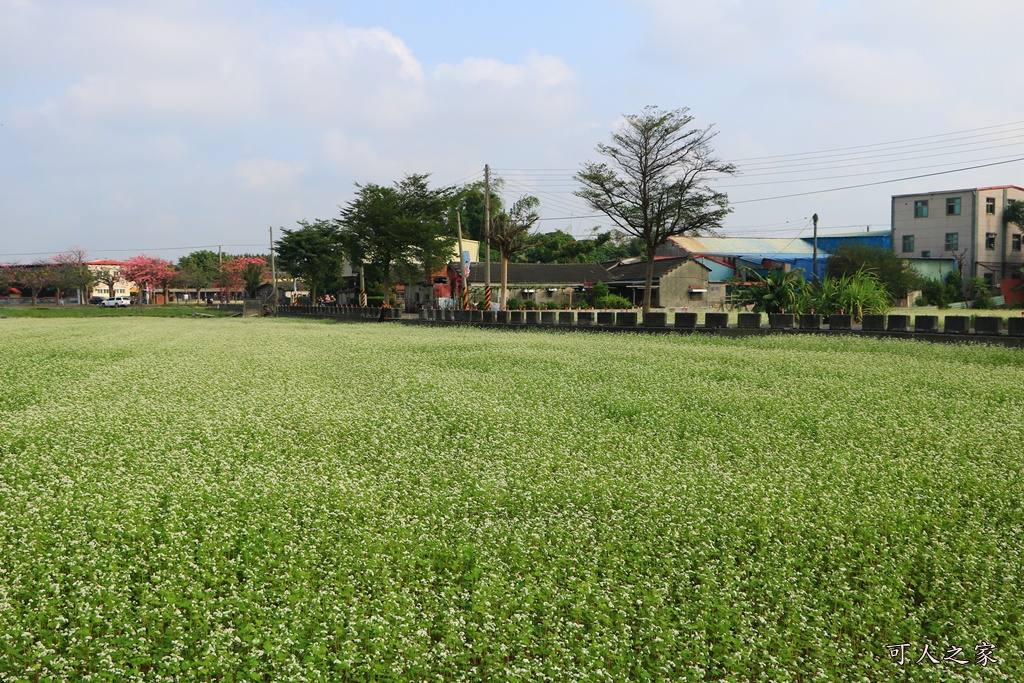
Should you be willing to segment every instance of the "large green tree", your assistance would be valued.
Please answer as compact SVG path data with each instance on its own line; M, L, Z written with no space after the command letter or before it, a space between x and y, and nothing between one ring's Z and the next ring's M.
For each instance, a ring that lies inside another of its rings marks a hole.
M385 300L390 300L391 272L396 263L408 256L411 238L407 232L408 224L401 220L401 204L398 191L394 188L370 183L365 185L357 185L358 191L355 198L341 209L341 218L336 223L348 252L359 255L361 260L352 264L357 267L366 262L374 265L382 280Z
M597 151L608 159L607 163L585 162L575 177L582 187L575 193L593 208L607 215L618 228L643 240L647 264L643 309L645 314L650 311L655 251L670 237L685 234L696 234L719 227L729 210L726 195L711 188L710 183L717 175L737 173L735 167L716 158L710 144L715 135L711 128L687 128L693 120L686 108L666 111L648 106L641 114L627 116L621 129L611 135L612 145L598 144Z
M218 254L209 250L198 250L180 258L177 265L177 280L185 289L196 289L196 299L198 300L200 290L208 287L218 278L221 258Z
M480 181L460 187L456 200L458 209L461 215L463 233L464 237L484 243L485 239L485 207L488 202L485 181ZM504 179L494 176L491 180L489 203L492 217L503 210L502 200L499 194L505 186Z
M407 223L407 230L403 231L411 237L406 265L420 268L425 282L430 282L431 275L447 264L453 252L456 236L451 224L451 208L456 205L458 197L452 188L430 188L427 175L407 175L397 186L399 192L401 220Z
M449 219L450 211L458 198L451 188L430 188L428 174L410 174L390 187L373 184L359 185L356 197L341 210L340 226L347 252L371 263L382 278L385 296L390 297L392 269L397 268L405 272L420 270L428 280L430 274L449 259L454 241Z
M318 294L339 283L342 267L346 256L340 231L333 221L326 220L298 221L300 228L295 230L282 229L282 237L275 242L277 253L277 264L294 277L302 279L310 289L311 298L315 301Z

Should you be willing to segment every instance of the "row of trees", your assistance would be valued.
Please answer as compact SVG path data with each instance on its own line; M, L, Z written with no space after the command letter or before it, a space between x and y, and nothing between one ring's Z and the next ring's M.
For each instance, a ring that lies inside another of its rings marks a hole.
M84 250L73 248L44 261L32 265L20 266L16 265L0 268L0 292L5 292L17 285L28 290L33 304L37 303L40 295L47 290L55 290L58 298L65 292L77 290L88 292L94 281L93 276L86 264Z
M198 290L214 286L226 293L244 291L252 297L261 283L267 279L266 259L261 256L224 257L210 251L198 251L180 259L177 265L170 261L142 254L123 261L116 267L108 267L96 272L90 269L84 250L73 248L48 260L21 266L17 265L0 268L0 294L16 286L28 290L33 304L37 304L40 295L45 291L53 291L59 300L65 292L80 291L83 295L81 304L96 284L105 285L112 297L118 281L131 281L144 290L162 291L166 301L169 288L195 289L198 297Z
M524 194L506 207L498 195L490 196L480 184L461 187L430 188L427 175L410 175L390 186L359 184L356 196L334 220L300 221L300 229L286 230L276 244L281 266L306 281L314 298L318 293L341 287L341 264L347 260L361 270L368 266L372 280L380 280L385 297L389 295L393 271L410 281L427 280L449 260L460 226L467 237L484 241L488 222L490 245L494 247L501 263L500 301L504 308L507 291L507 265L518 253L521 261L582 262L632 255L645 255L648 264L643 311L650 310L655 251L672 236L709 231L719 227L729 211L726 195L712 189L709 184L716 176L736 174L736 167L716 159L710 144L715 135L711 127L694 128L687 109L665 111L650 106L638 115L627 116L621 129L612 135L612 145L599 144L597 150L607 161L584 163L576 178L582 187L576 194L607 217L621 233L598 234L591 240L576 240L563 232L531 237L529 232L539 219L539 200Z
M621 129L611 136L611 144L596 146L605 163L585 162L576 176L581 188L576 194L607 217L625 237L598 234L591 240L564 239L564 234L530 239L529 232L539 219L539 201L534 196L521 196L507 206L479 183L463 187L430 188L427 175L411 174L390 186L372 184L358 185L357 195L334 220L301 221L298 230L285 230L276 247L282 268L306 282L314 299L321 292L341 289L341 266L346 260L381 283L384 295L389 296L393 271L408 281L427 280L448 261L464 218L466 236L483 240L489 223L489 239L501 262L501 301L504 306L507 289L507 263L519 253L523 261L574 262L600 259L606 254L630 251L646 256L648 264L643 311L650 309L655 251L672 236L715 229L729 211L726 196L709 187L714 176L735 173L736 168L717 159L711 150L712 128L690 128L693 117L684 109L665 111L650 106L638 115L627 116ZM175 284L199 289L215 282L227 290L242 285L253 290L265 268L265 262L233 260L213 273L211 252L197 252L182 259L176 267L169 262L143 255L124 262L119 275L144 287L165 291Z
M336 220L299 221L300 229L282 230L282 236L275 244L280 266L305 281L314 300L321 293L342 289L342 265L347 261L374 282L379 282L385 297L390 295L393 273L408 282L428 281L449 262L462 227L462 216L472 217L480 206L490 203L490 241L502 263L501 298L503 303L507 289L507 264L510 258L525 247L528 232L538 219L539 199L524 195L505 210L499 196L484 198L485 189L478 184L461 187L430 187L428 174L411 174L390 186L374 184L359 185L355 198L342 208ZM485 220L467 219L466 237L482 235Z

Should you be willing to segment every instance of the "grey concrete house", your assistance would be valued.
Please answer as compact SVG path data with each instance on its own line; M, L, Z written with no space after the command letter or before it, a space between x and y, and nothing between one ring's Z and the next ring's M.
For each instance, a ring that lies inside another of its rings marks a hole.
M724 287L720 287L714 292L709 291L709 278L710 268L688 256L673 257L655 257L652 287L652 306L673 309L696 308L724 303ZM646 280L647 262L639 259L632 259L609 267L612 278L608 283L611 291L628 299L636 305L642 305Z

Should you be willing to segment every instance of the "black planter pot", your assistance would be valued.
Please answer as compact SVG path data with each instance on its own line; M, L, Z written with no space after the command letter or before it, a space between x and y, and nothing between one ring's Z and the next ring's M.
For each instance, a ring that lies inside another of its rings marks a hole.
M685 330L692 330L696 329L698 320L698 314L694 312L677 312L675 315L674 326L676 329Z
M741 329L760 329L762 322L762 313L757 313L745 312L743 313L739 313L737 319L737 327Z
M829 330L851 330L852 326L853 316L849 314L833 314L829 316Z
M728 327L729 315L728 313L706 313L704 327L708 329L723 329Z
M800 317L800 330L817 330L821 329L823 316L819 314L802 314Z

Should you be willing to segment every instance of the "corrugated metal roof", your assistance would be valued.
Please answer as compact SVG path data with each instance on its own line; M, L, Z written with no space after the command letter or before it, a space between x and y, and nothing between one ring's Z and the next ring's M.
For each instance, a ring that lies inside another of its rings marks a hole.
M798 237L788 238L750 238L728 237L694 237L684 236L668 238L674 245L692 254L721 255L740 257L747 259L789 261L796 257L813 256L813 247ZM819 248L819 258L826 255Z

